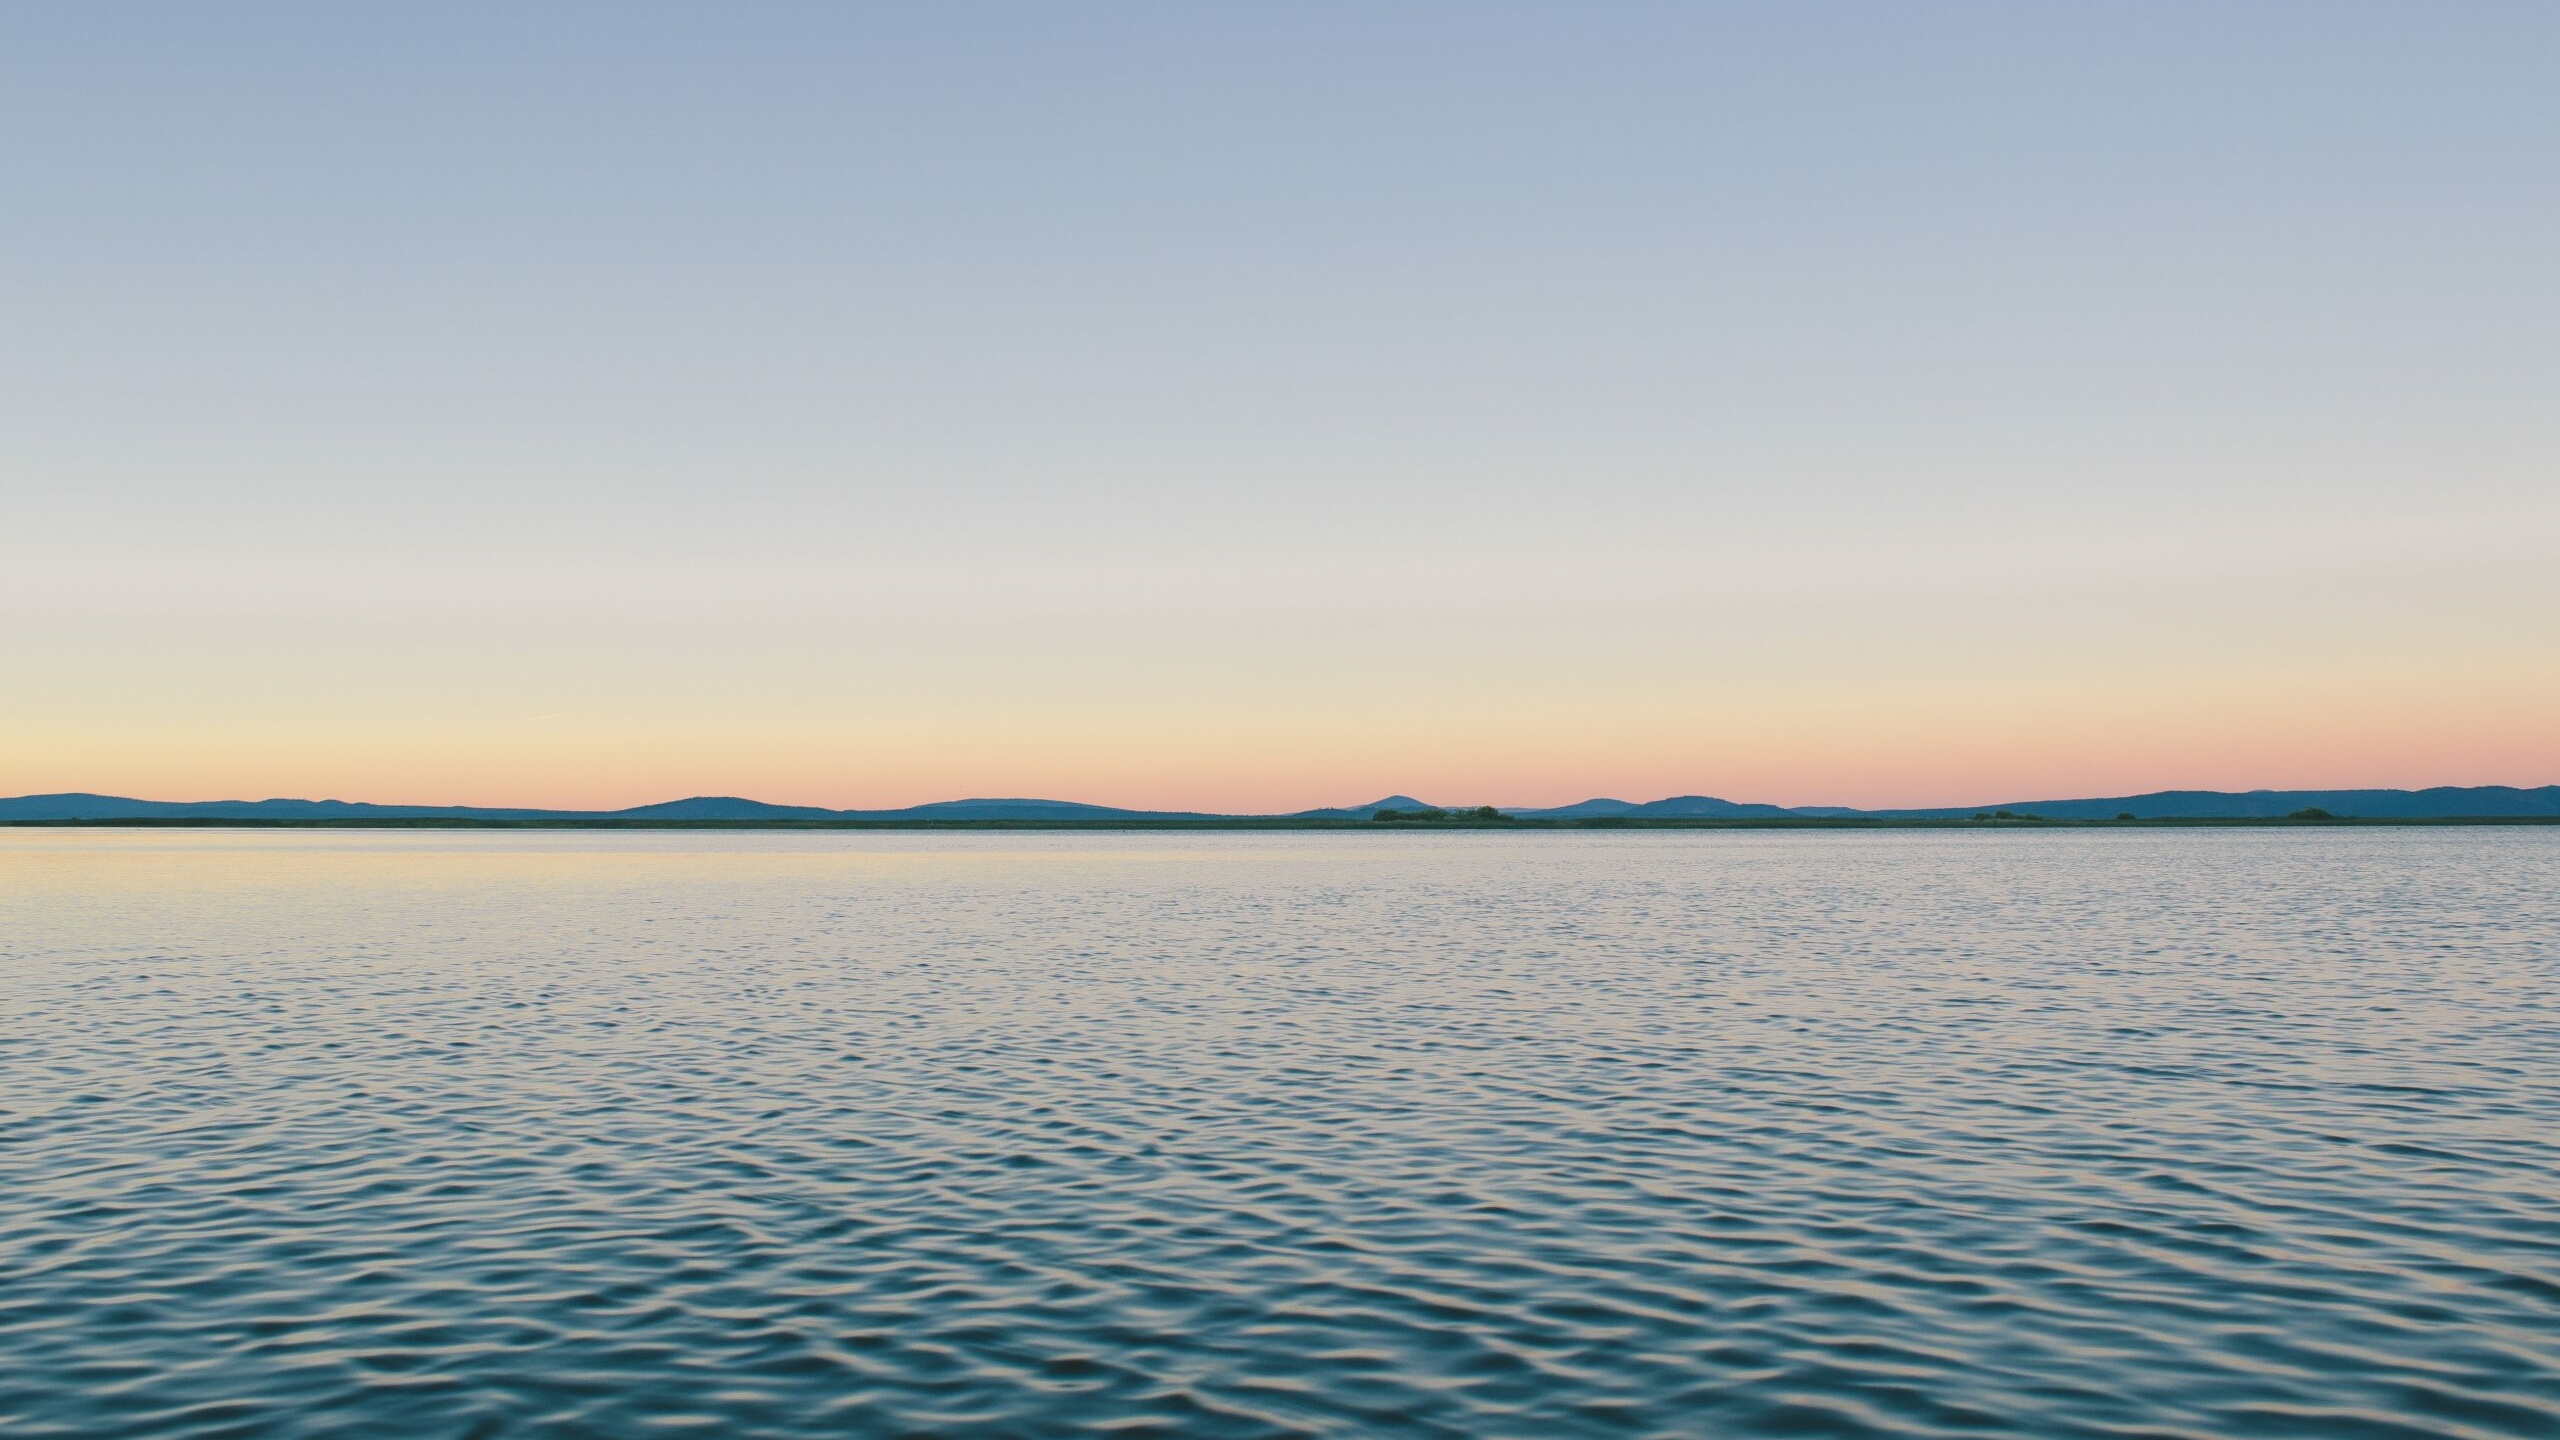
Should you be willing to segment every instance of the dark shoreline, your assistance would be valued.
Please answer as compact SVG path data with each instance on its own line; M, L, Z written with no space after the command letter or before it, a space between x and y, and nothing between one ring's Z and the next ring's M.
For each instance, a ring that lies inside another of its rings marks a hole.
M2122 830L2172 828L2294 828L2560 825L2560 815L2416 817L2171 817L2125 820L2015 817L2006 819L1849 817L1611 817L1417 821L1248 817L1080 820L1000 819L799 820L409 818L285 818L155 817L0 820L0 829L567 830L586 831L1295 831L1387 834L1450 831L1489 832L1543 830Z

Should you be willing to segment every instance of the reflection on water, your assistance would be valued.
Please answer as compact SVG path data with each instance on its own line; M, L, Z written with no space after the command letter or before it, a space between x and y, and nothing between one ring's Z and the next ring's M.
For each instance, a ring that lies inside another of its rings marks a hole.
M0 832L0 1432L11 1436L1686 1435L2554 1436L2560 1423L2560 831L2462 830L2102 834L797 835Z

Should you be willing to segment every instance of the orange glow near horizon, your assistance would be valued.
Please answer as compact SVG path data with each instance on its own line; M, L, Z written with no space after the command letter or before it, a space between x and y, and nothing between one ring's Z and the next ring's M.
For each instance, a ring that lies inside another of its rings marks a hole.
M1439 803L1523 806L1699 794L1744 802L1896 809L2200 789L2407 787L2560 782L2560 615L2546 570L2493 554L2397 565L2364 559L2273 574L2238 569L1922 570L1809 585L1778 575L1592 574L1559 586L1528 570L1436 576L1427 585L1083 586L1067 578L870 594L736 575L560 592L447 586L420 595L325 576L260 595L19 586L24 625L0 637L0 794L90 791L159 800L325 798L383 803L614 809L705 794L864 810L974 797L1037 797L1142 808L1269 814L1408 794Z
M2560 690L2545 677L2496 683L2448 675L2348 705L2308 684L2279 684L2241 696L2213 681L2057 691L1835 685L1812 693L1685 697L1678 704L1613 695L1570 706L1534 696L1509 703L1199 706L1175 713L1060 705L1040 714L832 717L733 713L425 723L268 710L108 716L44 731L15 721L0 769L0 793L88 791L162 800L328 798L389 803L611 809L702 794L735 794L769 802L869 809L979 796L1029 796L1143 808L1258 813L1360 803L1396 792L1450 804L1556 805L1599 796L1640 801L1687 793L1770 803L1895 808L2139 793L2159 789L2343 788L2552 783L2560 778Z

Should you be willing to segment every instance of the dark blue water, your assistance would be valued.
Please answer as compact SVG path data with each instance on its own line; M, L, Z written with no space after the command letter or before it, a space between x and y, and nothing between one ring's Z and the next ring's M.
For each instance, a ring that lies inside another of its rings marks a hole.
M0 833L0 1433L12 1437L1112 1435L1645 1436L2560 1436L2560 830L1198 837Z

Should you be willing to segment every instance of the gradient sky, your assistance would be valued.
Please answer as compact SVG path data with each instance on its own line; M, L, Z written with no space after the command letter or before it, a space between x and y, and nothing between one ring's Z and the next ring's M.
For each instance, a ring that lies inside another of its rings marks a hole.
M2079 5L20 5L0 11L0 790L611 806L710 792L844 807L1004 793L1241 810L1355 802L1398 789L1457 804L1703 793L1785 803L1922 804L2156 788L2560 782L2560 6L2311 4Z

